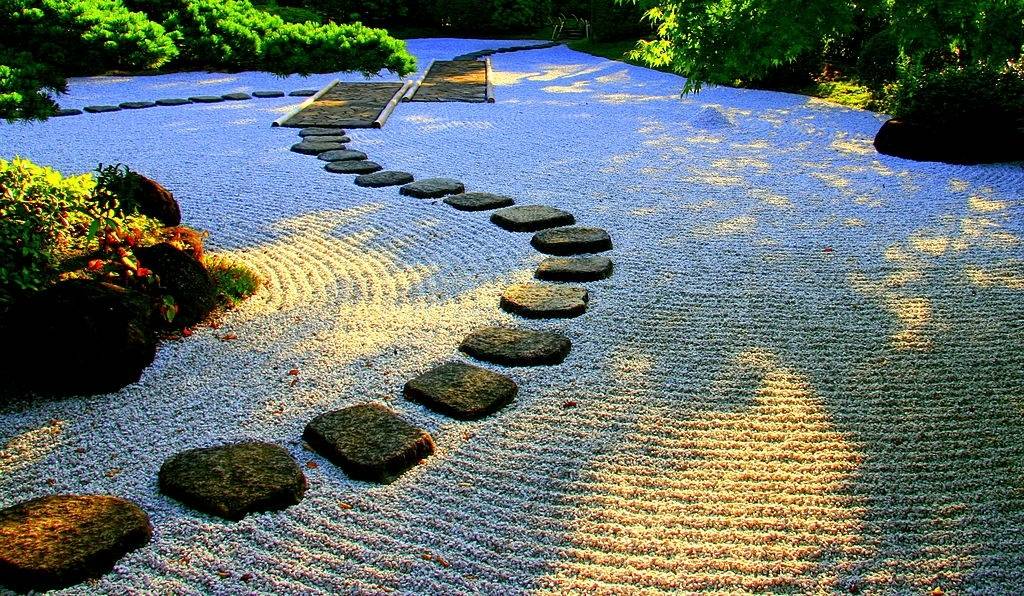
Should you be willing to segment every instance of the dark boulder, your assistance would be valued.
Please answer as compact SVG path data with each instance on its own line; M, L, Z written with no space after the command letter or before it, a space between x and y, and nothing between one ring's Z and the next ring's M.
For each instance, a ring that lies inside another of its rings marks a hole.
M985 121L965 121L952 126L933 126L896 118L886 121L876 135L873 145L880 153L917 161L935 161L956 164L973 164L1024 161L1024 130L1019 123L1008 122L1001 125Z
M153 246L136 248L134 252L142 266L152 270L159 278L161 289L173 297L179 309L173 321L175 327L191 326L203 320L217 306L217 291L209 272L192 254L180 250L168 243L161 243Z
M142 214L155 218L166 226L176 226L181 224L181 214L180 207L172 193L159 183L147 177L140 175L134 197Z

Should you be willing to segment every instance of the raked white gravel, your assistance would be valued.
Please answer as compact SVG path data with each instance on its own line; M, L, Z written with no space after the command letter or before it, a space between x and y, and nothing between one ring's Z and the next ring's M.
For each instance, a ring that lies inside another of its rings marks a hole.
M1012 593L1024 585L1024 172L1019 165L953 166L880 157L870 145L883 117L784 93L717 88L680 99L680 78L558 48L494 55L496 104L403 103L383 130L352 130L352 146L388 168L461 179L469 190L511 195L521 204L547 204L572 211L581 224L611 231L615 276L587 285L593 298L588 314L568 321L518 321L497 308L502 288L529 279L540 258L523 234L506 233L479 214L352 184L352 176L328 174L317 159L288 152L297 132L268 126L299 99L281 98L66 117L40 124L0 126L0 156L22 155L70 174L121 161L169 186L181 202L186 223L210 230L209 249L241 258L267 279L267 285L216 329L203 328L187 340L165 343L140 382L116 394L0 407L0 506L55 492L104 492L135 499L152 515L153 542L121 560L113 572L68 593L622 593L691 591L919 593L939 586L949 593ZM301 505L232 523L201 515L157 493L160 462L180 450L242 439L277 440L309 467L309 489ZM480 422L456 422L401 399L402 383L435 364L458 357L456 347L468 331L490 323L559 330L573 339L573 351L561 366L504 369L522 388L515 404ZM304 424L323 411L366 401L384 402L434 434L438 453L389 486L355 482L299 444ZM283 80L262 73L74 79L66 107L214 93L321 86L336 75ZM414 39L409 45L424 69L432 59L518 42Z

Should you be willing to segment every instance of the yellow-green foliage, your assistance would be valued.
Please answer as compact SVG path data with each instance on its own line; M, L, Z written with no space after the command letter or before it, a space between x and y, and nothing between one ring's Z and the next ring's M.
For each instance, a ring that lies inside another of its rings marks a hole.
M243 264L239 262L224 256L208 255L203 260L204 264L209 272L220 297L228 304L233 306L255 293L261 284L261 280L256 273Z

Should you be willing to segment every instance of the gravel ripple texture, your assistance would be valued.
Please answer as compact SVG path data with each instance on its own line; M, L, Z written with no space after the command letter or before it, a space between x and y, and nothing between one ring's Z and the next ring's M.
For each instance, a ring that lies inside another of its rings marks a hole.
M611 231L615 275L586 285L593 298L584 317L558 321L521 321L497 308L502 288L529 280L542 256L529 247L529 235L505 232L480 214L398 195L397 189L363 189L290 150L296 132L268 125L300 100L288 97L69 117L32 125L0 125L0 156L19 154L70 173L121 161L165 183L181 201L185 221L210 230L210 249L242 259L268 280L266 286L215 329L203 328L187 340L165 343L139 383L107 396L4 405L0 411L0 506L55 492L105 492L137 500L153 516L155 539L120 562L112 573L66 593L444 594L745 592L1012 593L1024 585L1024 225L1024 173L1019 165L961 166L911 162L875 154L870 142L884 117L790 94L719 88L680 98L681 78L556 48L493 56L496 104L402 103L383 130L352 130L352 146L389 169L461 179L469 190L513 196L521 204L547 204L573 212L580 224ZM163 459L178 451L238 440L270 440L286 446L306 468L310 488L299 506L231 523L197 513L157 493L157 472ZM489 368L511 376L522 388L515 403L480 422L457 422L401 399L404 381L453 357L467 332L491 324L563 332L574 349L559 367ZM300 445L303 426L322 412L368 401L386 404L435 437L437 453L390 485L359 483ZM338 75L282 80L263 73L73 79L67 107L204 94L320 86ZM413 39L421 64L510 42Z

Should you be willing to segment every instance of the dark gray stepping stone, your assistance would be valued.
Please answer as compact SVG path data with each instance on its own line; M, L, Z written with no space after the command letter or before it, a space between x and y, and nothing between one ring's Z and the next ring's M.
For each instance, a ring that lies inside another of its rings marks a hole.
M341 150L345 148L345 144L328 142L326 143L315 141L304 141L295 144L291 147L291 151L306 155L317 155L328 151Z
M532 283L523 283L510 286L504 291L500 301L500 307L508 312L528 318L569 318L579 316L586 311L589 295L585 288Z
M66 108L62 108L57 110L53 115L53 117L61 117L68 116L79 115L83 114L83 111L79 109Z
M605 279L611 276L613 269L613 263L609 258L600 256L576 257L575 258L557 257L548 257L541 262L535 273L536 278L549 281L592 281Z
M344 144L351 142L350 136L342 135L329 135L331 136L323 135L325 136L303 137L301 142L314 142L323 143L330 142Z
M548 254L565 256L586 253L593 253L606 251L612 249L612 242L610 236L605 230L598 228L574 227L567 227L545 230L536 233L531 240L531 245L539 251Z
M159 106L177 106L184 105L192 103L192 101L188 99L182 98L166 98L162 99L159 99L154 102Z
M125 554L148 543L152 533L149 517L139 506L125 499L103 495L56 495L37 498L0 510L0 585L19 591L43 591L68 587L109 572Z
M96 105L92 106L87 106L83 108L85 112L92 113L104 113L120 111L122 108L118 106L112 105Z
M498 211L491 215L491 222L507 230L517 232L534 232L548 228L575 224L575 219L572 214L549 206L535 205L509 207Z
M338 128L314 127L302 128L298 133L300 137L329 136L345 135L345 130Z
M147 101L133 101L129 102L123 102L119 104L119 107L126 109L142 109L154 107L157 105L155 102Z
M309 97L315 95L320 89L301 89L299 90L294 90L287 95L294 97Z
M277 98L284 97L285 95L284 91L276 90L260 90L252 92L252 96L256 98Z
M247 442L208 448L193 449L176 454L164 462L159 473L160 491L198 510L236 521L253 512L283 509L299 502L306 488L306 479L301 469L289 452L280 446L267 443Z
M335 162L336 161L358 161L368 159L368 156L363 152L352 150L340 149L338 150L332 150L323 152L318 154L317 158L323 161ZM322 137L315 137L318 139ZM309 141L305 141L307 144Z
M514 200L510 197L488 193L480 192L470 192L468 193L462 193L450 196L444 199L445 203L459 210L466 211L479 211L495 209L509 206L514 204Z
M465 188L463 182L448 178L429 178L407 184L400 189L400 194L417 198L432 199L465 192Z
M478 359L496 364L510 366L523 366L552 365L561 363L571 350L571 341L560 333L492 327L477 329L465 338L459 348L463 352Z
M434 443L429 433L409 424L388 408L378 404L362 404L323 414L310 421L305 428L303 438L316 451L343 469L348 476L354 479L385 483L390 482L434 452Z
M189 100L195 103L216 103L225 101L223 96L217 95L201 95L199 96L195 96L189 97Z
M410 174L406 172L396 171L380 171L370 174L361 175L355 178L355 184L364 187L371 187L375 188L393 186L406 184L413 181L414 177Z
M226 100L231 101L236 101L251 100L252 96L246 93L239 92L235 92L222 95L221 97Z
M337 161L326 164L325 168L328 172L343 174L367 174L380 171L383 169L381 165L371 161Z
M471 420L478 419L498 410L513 401L518 391L516 383L506 376L475 366L459 362L452 362L437 367L407 382L404 388L406 398L423 404L433 410L460 420Z

